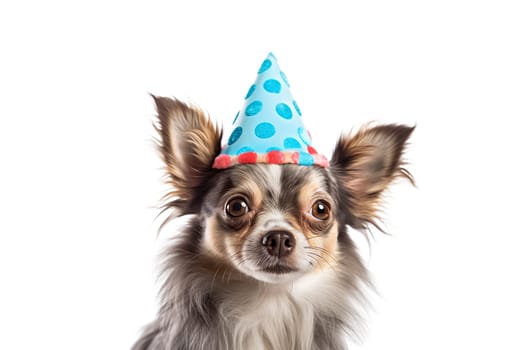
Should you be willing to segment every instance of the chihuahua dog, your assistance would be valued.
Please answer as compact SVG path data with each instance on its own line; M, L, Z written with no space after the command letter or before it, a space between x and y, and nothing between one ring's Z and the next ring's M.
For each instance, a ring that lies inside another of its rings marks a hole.
M135 344L133 350L259 350L347 349L347 339L357 336L362 321L358 311L364 299L364 291L370 282L365 268L349 235L349 228L364 230L377 223L382 193L395 178L413 180L402 159L406 143L414 128L401 125L367 126L354 133L345 134L340 137L327 167L305 166L290 164L240 164L224 169L215 169L212 164L221 151L222 130L213 123L204 112L196 107L171 98L154 97L158 113L158 145L165 164L170 189L164 209L172 212L169 218L188 215L192 217L184 229L177 233L165 253L158 315Z

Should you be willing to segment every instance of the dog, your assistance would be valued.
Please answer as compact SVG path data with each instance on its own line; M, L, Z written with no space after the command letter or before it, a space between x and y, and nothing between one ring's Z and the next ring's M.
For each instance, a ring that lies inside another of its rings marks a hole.
M191 219L165 251L158 315L135 344L133 350L175 349L180 350L258 350L347 349L346 341L358 333L361 321L358 309L365 297L363 288L370 283L368 274L349 235L348 226L357 230L365 230L371 225L377 225L381 194L394 179L403 178L413 181L411 174L404 168L403 153L414 127L394 124L367 126L352 134L343 134L337 142L328 167L311 167L292 164L241 164L225 169L212 168L212 164L221 151L222 132L199 107L172 98L154 97L158 115L158 144L171 188L164 209L172 211L170 218L189 215Z

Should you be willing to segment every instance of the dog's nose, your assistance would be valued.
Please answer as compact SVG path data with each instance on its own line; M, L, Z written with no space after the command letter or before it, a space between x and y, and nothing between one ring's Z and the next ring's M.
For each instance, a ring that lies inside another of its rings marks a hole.
M263 237L261 242L271 256L284 257L290 254L293 250L295 246L295 239L293 235L285 231L270 231Z

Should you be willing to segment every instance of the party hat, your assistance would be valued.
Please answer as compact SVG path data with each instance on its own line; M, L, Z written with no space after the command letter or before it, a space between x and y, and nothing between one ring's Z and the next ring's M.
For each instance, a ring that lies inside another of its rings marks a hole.
M239 164L265 163L270 164L295 164L305 166L313 166L328 167L327 158L319 154L312 146L311 137L303 122L301 110L291 94L289 82L278 64L276 57L271 52L260 66L255 83L251 85L246 95L243 107L237 114L233 123L234 128L228 140L226 145L215 159L213 167L220 169L227 168Z

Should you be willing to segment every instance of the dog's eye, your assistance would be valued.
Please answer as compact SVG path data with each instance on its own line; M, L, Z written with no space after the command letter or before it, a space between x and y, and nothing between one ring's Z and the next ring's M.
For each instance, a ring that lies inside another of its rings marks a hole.
M242 216L249 212L249 208L248 205L244 199L239 197L237 197L228 201L228 202L225 209L228 216L235 218L241 217Z
M311 210L311 215L320 220L327 220L330 216L330 207L328 203L322 200L318 200L312 205Z

